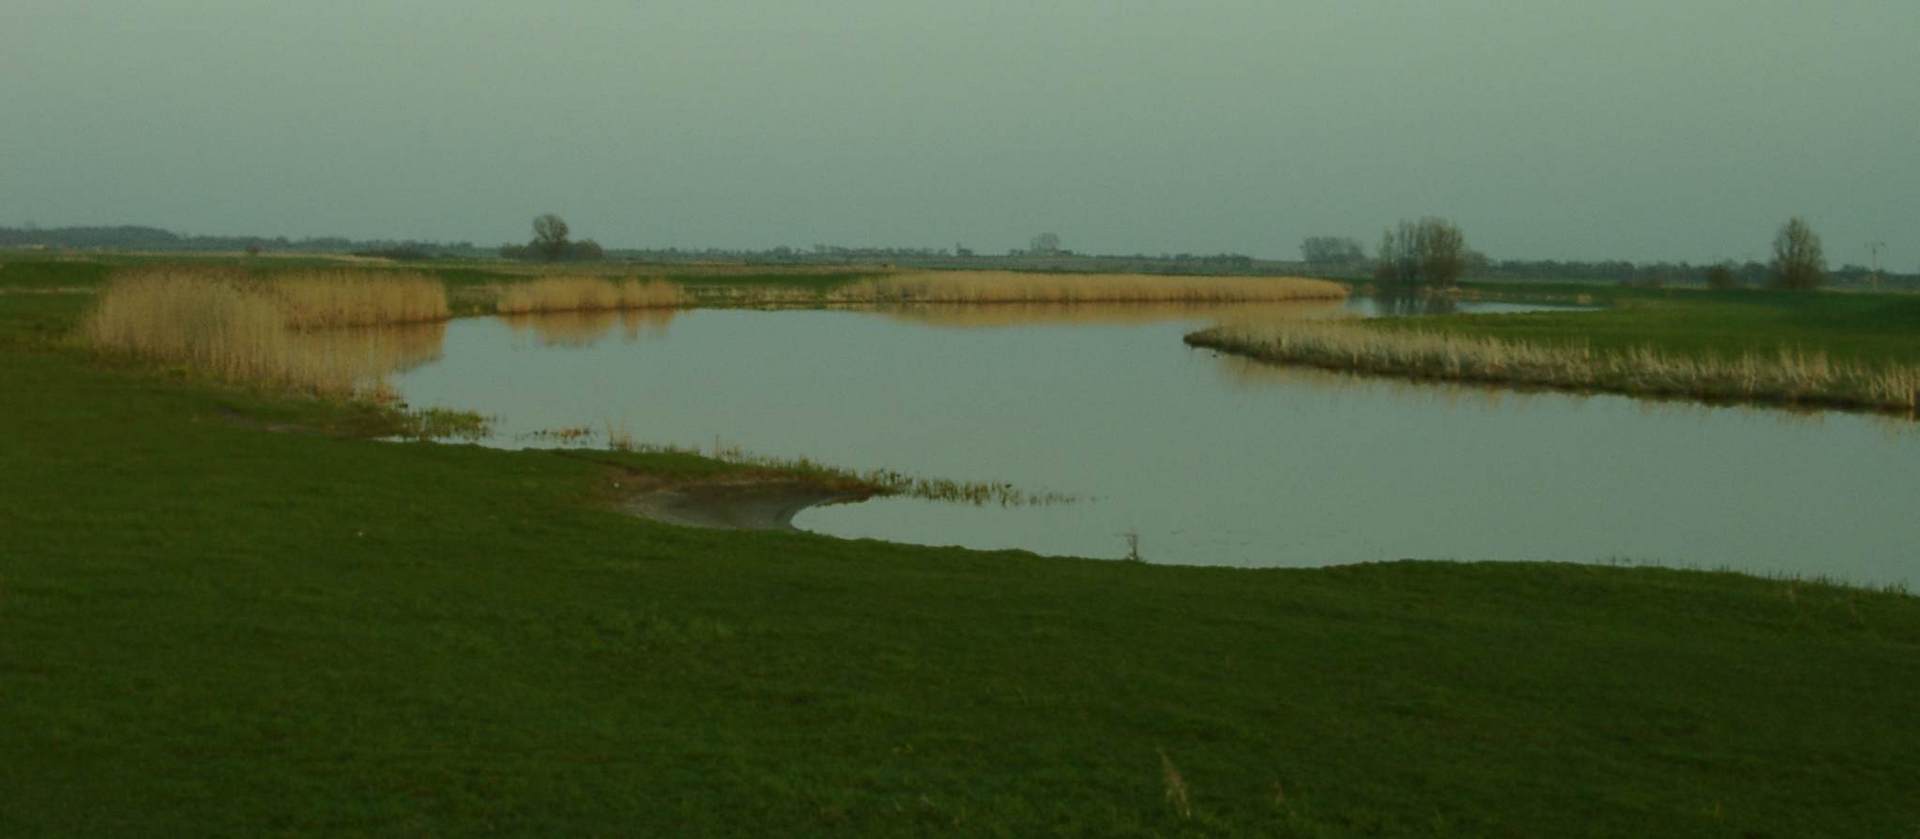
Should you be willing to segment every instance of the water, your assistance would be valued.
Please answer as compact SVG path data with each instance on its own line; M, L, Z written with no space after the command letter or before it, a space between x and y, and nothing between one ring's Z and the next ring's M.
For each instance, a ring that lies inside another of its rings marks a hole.
M1920 436L1908 422L1862 415L1819 414L1413 383L1279 367L1185 347L1180 337L1223 317L1220 310L976 307L903 313L705 310L668 315L459 320L448 327L441 359L396 376L393 383L413 405L467 408L500 417L495 443L510 445L525 432L583 425L623 428L642 441L709 448L718 443L769 455L1062 492L1084 499L1069 505L1002 508L896 498L810 509L795 524L835 536L1100 557L1123 557L1130 532L1150 562L1243 566L1306 566L1404 558L1641 562L1835 578L1873 584L1920 582Z

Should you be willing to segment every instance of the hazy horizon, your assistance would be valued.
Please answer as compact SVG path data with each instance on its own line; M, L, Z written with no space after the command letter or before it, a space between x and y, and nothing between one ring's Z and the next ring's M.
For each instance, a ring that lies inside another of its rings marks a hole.
M1497 258L1680 260L1761 259L1778 224L1801 214L1823 235L1831 264L1868 264L1867 242L1884 241L1883 265L1905 272L1920 262L1920 49L1920 4L1622 0L1611 4L1309 2L942 4L844 0L812 5L737 2L577 3L503 8L435 1L374 8L268 6L239 2L71 4L15 0L0 18L0 225L147 224L192 233L523 242L534 213L561 212L577 234L616 247L965 246L996 254L1049 230L1079 252L1235 252L1290 259L1305 235L1349 235L1368 245L1394 220L1437 213L1460 223L1471 245Z

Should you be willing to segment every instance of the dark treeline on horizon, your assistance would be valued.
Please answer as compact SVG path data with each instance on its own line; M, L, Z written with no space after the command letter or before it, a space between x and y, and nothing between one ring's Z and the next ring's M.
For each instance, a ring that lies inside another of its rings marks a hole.
M818 244L805 248L782 246L763 249L695 248L606 248L605 261L683 263L716 261L805 265L871 263L930 268L988 267L1017 270L1216 274L1252 274L1284 272L1351 280L1371 278L1371 259L1320 265L1297 259L1267 259L1232 253L1088 254L1064 249L1044 252L1016 249L1003 254L981 254L960 244L953 247L858 247ZM91 251L299 253L349 254L398 260L457 259L502 259L501 254L524 246L481 246L468 241L442 242L405 239L354 239L331 236L294 238L229 235L187 235L141 224L108 226L0 227L0 249L35 249ZM1463 275L1468 280L1603 282L1645 287L1702 285L1710 269L1725 266L1742 287L1764 287L1769 283L1771 266L1757 261L1712 263L1555 260L1501 260L1476 256ZM1870 285L1874 271L1850 263L1828 271L1828 280L1839 285ZM1920 273L1880 272L1880 282L1889 288L1920 288Z
M109 226L27 227L0 227L0 248L48 248L190 252L201 251L234 251L344 253L391 251L401 254L417 253L418 257L491 255L495 249L477 247L470 242L442 243L407 240L356 240L343 237L306 237L300 238L229 235L186 235L155 227L138 225Z

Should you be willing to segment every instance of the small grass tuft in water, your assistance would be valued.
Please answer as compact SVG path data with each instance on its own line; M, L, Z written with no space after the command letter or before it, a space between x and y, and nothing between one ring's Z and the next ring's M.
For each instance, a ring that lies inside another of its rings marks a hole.
M516 435L516 439L571 444L583 442L593 437L593 429L589 426L573 426L553 429L543 429Z
M399 436L420 440L434 440L455 439L469 441L476 441L485 437L491 429L491 419L476 412L441 408L428 408L423 410L404 412L399 419L400 423Z
M728 445L716 440L710 450L670 445L642 443L628 430L607 421L603 426L608 449L624 453L693 455L733 465L786 473L832 483L851 485L878 495L900 496L981 506L994 505L1006 507L1047 506L1078 502L1077 496L1049 491L1034 492L1023 490L1007 482L974 482L918 477L889 469L855 470L823 464L807 458L781 458L749 453L737 445Z

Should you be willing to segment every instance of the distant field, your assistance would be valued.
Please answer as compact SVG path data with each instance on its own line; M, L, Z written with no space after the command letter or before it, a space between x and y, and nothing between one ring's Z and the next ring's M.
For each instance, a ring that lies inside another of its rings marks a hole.
M1452 316L1376 322L1373 328L1482 336L1553 345L1586 344L1603 351L1646 347L1682 354L1732 358L1750 352L1770 352L1783 348L1827 353L1836 359L1870 362L1920 363L1920 295L1906 293L1796 292L1765 290L1713 291L1701 289L1639 290L1574 284L1468 284L1466 291L1493 297L1586 301L1607 308L1598 312L1532 313L1492 317Z

